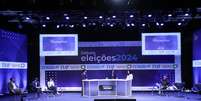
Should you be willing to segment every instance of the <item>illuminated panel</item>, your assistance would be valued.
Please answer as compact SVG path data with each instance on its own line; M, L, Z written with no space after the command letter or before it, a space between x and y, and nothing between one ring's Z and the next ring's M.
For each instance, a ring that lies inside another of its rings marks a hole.
M77 56L78 54L78 38L77 34L41 34L40 37L40 56Z
M181 53L181 41L180 34L179 32L176 32L172 33L142 33L142 55L180 55Z

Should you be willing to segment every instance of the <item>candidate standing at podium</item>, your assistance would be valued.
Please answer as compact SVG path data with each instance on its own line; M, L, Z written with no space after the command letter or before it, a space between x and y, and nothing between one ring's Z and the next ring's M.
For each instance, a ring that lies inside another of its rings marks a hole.
M81 80L85 80L86 78L87 80L87 70L85 69L83 69L81 75ZM82 97L83 95L84 85L82 81L81 81L82 83Z
M129 88L128 93L131 97L132 93L132 85L133 75L128 69L127 74L126 80L128 80L129 86L130 90Z
M129 80L133 80L133 75L134 74L130 73L129 69L127 72L127 76L126 79Z

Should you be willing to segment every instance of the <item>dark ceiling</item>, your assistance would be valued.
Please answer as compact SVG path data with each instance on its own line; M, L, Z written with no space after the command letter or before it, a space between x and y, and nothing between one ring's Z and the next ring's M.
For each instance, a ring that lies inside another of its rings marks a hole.
M112 10L110 9L117 10L121 10L136 9L140 10L147 9L163 9L182 8L187 8L200 7L201 5L201 4L200 0L0 0L0 6L1 10L45 10L73 10L93 9L96 10Z

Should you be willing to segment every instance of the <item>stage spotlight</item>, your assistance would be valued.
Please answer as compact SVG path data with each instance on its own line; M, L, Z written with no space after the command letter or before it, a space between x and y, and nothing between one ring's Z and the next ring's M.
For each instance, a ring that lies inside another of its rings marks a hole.
M68 16L68 14L66 13L64 13L64 16Z
M70 28L74 28L74 25L69 25Z
M82 24L82 27L86 27L86 24Z
M93 22L92 25L95 26L97 24Z
M85 16L84 19L85 19L89 18Z
M181 26L183 24L180 22L176 24L179 26Z
M67 20L69 20L71 18L67 16L67 17L64 18Z
M181 26L181 22L178 22L177 25L180 26Z
M104 16L99 16L100 19L104 18L102 17Z
M160 25L157 21L156 25L159 26Z
M187 13L185 13L185 16L189 16L189 14Z
M30 20L30 18L28 17L26 17L26 20Z
M110 27L114 27L114 24L110 24Z
M168 14L168 17L172 17L172 14Z
M116 16L112 16L112 18L116 18Z
M149 18L153 16L151 15L150 13L148 16Z
M162 26L164 26L164 23L159 24Z
M50 20L50 17L46 17L46 20Z
M42 27L46 27L45 23L44 25L43 23Z
M131 26L135 26L135 24L133 23L131 23Z
M134 16L135 15L130 15L130 18L133 18Z
M130 28L130 24L129 23L126 24L128 28L129 26Z
M145 27L147 25L143 23L142 26Z
M57 25L56 28L60 28L60 25Z

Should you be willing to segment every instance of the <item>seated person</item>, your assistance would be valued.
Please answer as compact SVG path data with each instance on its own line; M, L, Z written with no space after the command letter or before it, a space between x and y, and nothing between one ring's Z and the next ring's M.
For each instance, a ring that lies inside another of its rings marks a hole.
M39 83L38 78L35 78L33 82L32 80L32 86L31 84L32 87L32 91L37 93L38 95L38 97L41 91L40 82Z
M22 92L20 88L15 84L15 82L14 78L10 78L10 80L8 84L9 94L12 95L18 95L22 94Z
M127 76L126 79L129 80L133 80L133 75L134 74L130 73L129 69L127 72Z
M53 91L54 94L58 94L57 89L57 87L56 87L54 82L52 78L51 77L47 83L47 88L52 91Z
M165 75L164 75L161 80L160 83L161 85L161 89L167 89L168 88L170 83L169 82L168 77Z

